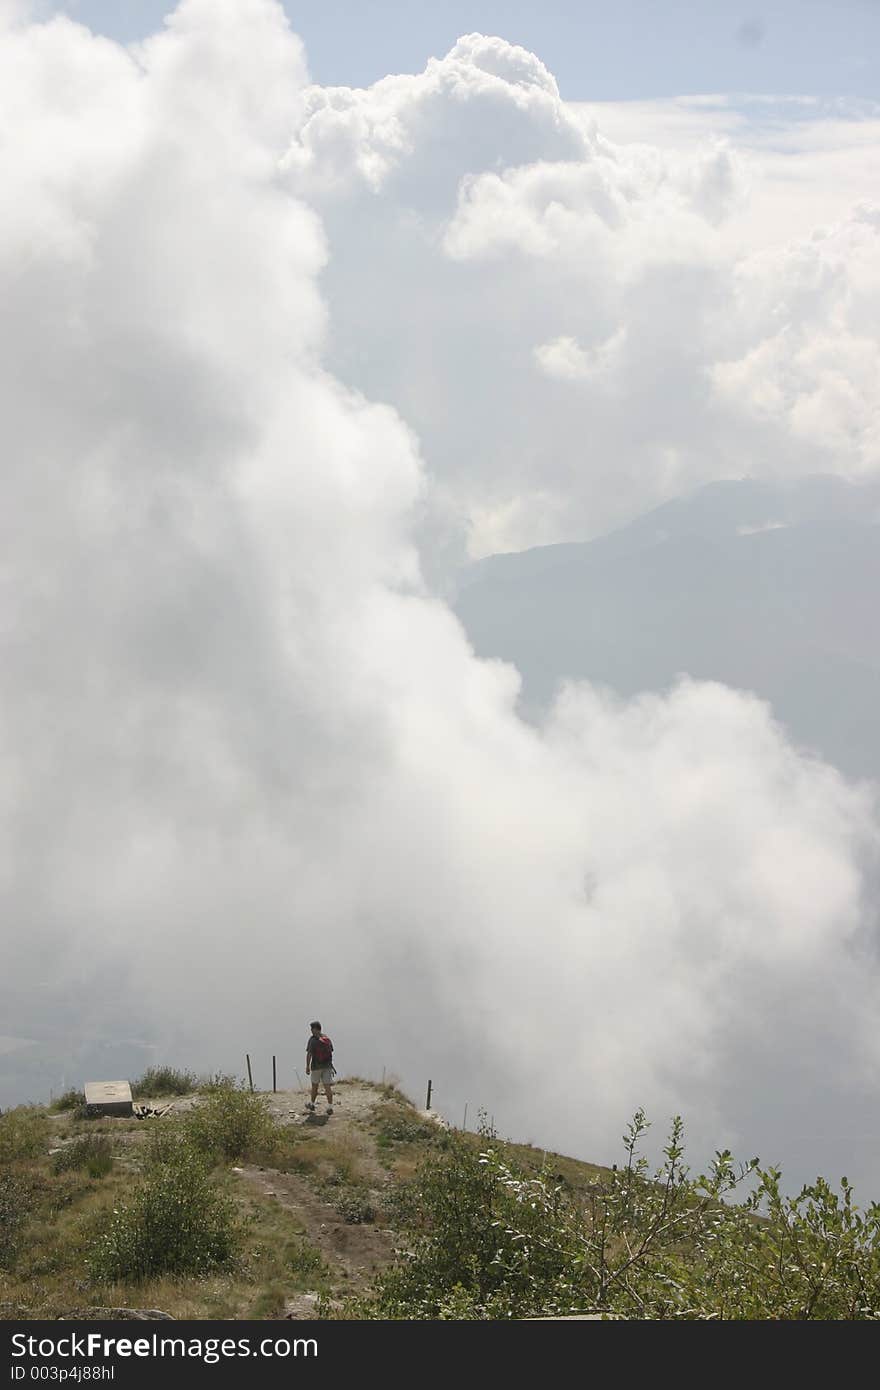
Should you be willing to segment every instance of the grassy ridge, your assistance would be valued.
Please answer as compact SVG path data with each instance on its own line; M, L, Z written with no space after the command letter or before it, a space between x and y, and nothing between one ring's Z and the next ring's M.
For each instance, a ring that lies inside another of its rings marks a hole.
M395 1088L351 1079L348 1103L327 1128L292 1122L284 1103L220 1076L193 1094L190 1074L164 1069L166 1083L188 1098L175 1115L145 1120L85 1120L79 1108L20 1107L0 1116L0 1315L47 1317L89 1307L152 1306L184 1318L276 1317L299 1291L320 1295L323 1316L374 1319L505 1319L585 1313L643 1319L874 1319L880 1316L880 1206L860 1211L845 1178L836 1192L821 1178L794 1197L783 1196L779 1171L753 1161L739 1167L722 1151L705 1175L691 1175L685 1163L681 1121L674 1120L659 1170L651 1172L640 1152L648 1123L639 1111L627 1131L620 1167L610 1170L500 1139L484 1123L477 1134L446 1130L422 1114ZM357 1252L370 1282L349 1280L353 1267L339 1252ZM334 1248L332 1225L352 1232Z

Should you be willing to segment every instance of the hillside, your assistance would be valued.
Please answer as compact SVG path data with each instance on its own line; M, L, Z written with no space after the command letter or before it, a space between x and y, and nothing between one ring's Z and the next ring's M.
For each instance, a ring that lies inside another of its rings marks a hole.
M149 1148L168 1143L218 1092L198 1091L173 1097L139 1094L136 1105L164 1112L147 1118L79 1119L76 1111L31 1107L8 1111L0 1122L0 1319L98 1316L101 1309L147 1309L179 1318L309 1318L339 1308L346 1298L365 1291L393 1258L396 1238L392 1222L394 1195L443 1135L442 1121L417 1109L393 1086L345 1077L335 1086L334 1115L304 1113L304 1090L267 1093L255 1098L270 1123L241 1129L243 1154L227 1155L213 1170L212 1183L247 1224L241 1261L226 1271L216 1269L204 1278L163 1276L106 1282L88 1277L90 1234L104 1215L127 1201L150 1167ZM600 1169L553 1155L554 1167L577 1187L591 1181ZM526 1163L536 1170L545 1156L524 1146L514 1146ZM65 1155L74 1156L78 1145L83 1151L80 1166L65 1166Z
M680 1120L672 1120L660 1168L651 1173L641 1152L649 1122L638 1110L624 1135L623 1162L608 1170L500 1139L483 1123L477 1134L451 1130L432 1114L418 1111L395 1087L352 1078L339 1081L334 1115L303 1113L304 1092L255 1093L226 1077L194 1087L195 1078L163 1068L156 1076L178 1079L177 1095L152 1098L139 1087L140 1117L86 1119L74 1093L47 1107L19 1107L0 1115L0 1318L7 1320L72 1318L483 1320L554 1318L876 1320L880 1315L880 1204L860 1211L845 1177L837 1193L822 1177L793 1197L785 1196L779 1172L719 1151L707 1175L690 1176Z

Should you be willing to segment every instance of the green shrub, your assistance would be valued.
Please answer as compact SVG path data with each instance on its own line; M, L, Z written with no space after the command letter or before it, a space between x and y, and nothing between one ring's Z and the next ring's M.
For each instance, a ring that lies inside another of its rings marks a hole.
M64 1092L52 1102L49 1108L52 1112L74 1111L85 1107L85 1096L83 1091L72 1088Z
M0 1115L0 1164L8 1164L38 1157L44 1153L48 1146L48 1123L45 1113L40 1109L30 1106L19 1106Z
M236 1089L243 1085L241 1079L232 1074L218 1072L206 1077L199 1078L198 1090L207 1094L220 1090Z
M144 1168L148 1171L170 1165L186 1165L192 1162L206 1163L206 1156L195 1148L187 1126L161 1121L147 1131L145 1142L141 1152L141 1158Z
M142 1076L132 1083L131 1088L133 1097L138 1098L146 1097L151 1098L185 1095L190 1094L198 1088L198 1078L190 1071L182 1071L166 1066L149 1068Z
M227 1086L218 1088L190 1112L185 1121L185 1128L193 1147L203 1154L218 1161L244 1158L271 1145L276 1133L276 1125L269 1111L267 1098L240 1086Z
M86 1261L94 1278L110 1282L122 1279L137 1282L162 1274L201 1276L232 1263L237 1255L241 1236L233 1202L214 1188L207 1164L190 1154L184 1159L182 1152L176 1161L153 1169L131 1198L97 1228Z
M110 1141L105 1134L84 1136L67 1145L52 1156L52 1169L56 1175L67 1171L84 1170L94 1179L105 1177L113 1168L113 1159Z
M430 1156L413 1182L399 1191L390 1216L408 1237L408 1256L382 1276L373 1297L351 1303L349 1315L386 1318L523 1318L593 1311L639 1319L859 1319L880 1317L880 1204L859 1213L845 1178L837 1195L822 1178L790 1199L781 1195L779 1170L760 1168L757 1158L736 1169L729 1151L718 1152L709 1174L693 1178L684 1164L682 1121L674 1119L661 1168L651 1175L638 1149L648 1125L639 1111L625 1135L626 1163L578 1197L548 1172L526 1174L484 1128L482 1150L453 1135L442 1153ZM731 1200L737 1189L750 1183L753 1190L744 1203Z

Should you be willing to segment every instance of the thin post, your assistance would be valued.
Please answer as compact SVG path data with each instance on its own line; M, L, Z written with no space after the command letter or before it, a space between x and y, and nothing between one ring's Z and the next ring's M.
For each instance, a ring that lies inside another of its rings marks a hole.
M250 1091L254 1091L251 1066L251 1062L249 1054L246 1054L247 1067L250 1087Z
M427 1085L427 1089L426 1110L430 1110L431 1106L432 1082L430 1078Z
M277 1087L276 1060L276 1056L273 1054L272 1063L273 1085L273 1093L277 1092Z
M467 1128L467 1121L468 1103L465 1103L463 1125L462 1127L465 1131Z

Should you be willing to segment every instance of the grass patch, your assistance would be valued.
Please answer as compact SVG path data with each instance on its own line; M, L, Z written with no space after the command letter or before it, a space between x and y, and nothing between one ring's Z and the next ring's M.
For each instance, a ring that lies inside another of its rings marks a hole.
M393 1144L411 1144L432 1145L444 1131L432 1121L424 1119L410 1107L395 1100L387 1102L377 1109L374 1120L377 1143L380 1147L387 1147Z
M324 1187L325 1195L346 1224L371 1224L377 1220L377 1207L368 1190L363 1186L351 1184L331 1185Z
M232 1074L218 1072L206 1077L200 1078L198 1085L198 1090L205 1094L232 1089L236 1089L245 1085L241 1079Z
M14 1265L18 1253L22 1231L36 1206L40 1193L40 1184L33 1174L3 1170L0 1174L0 1269L8 1269Z
M304 1238L298 1238L288 1242L284 1248L282 1257L285 1271L291 1274L298 1280L312 1280L326 1273L326 1266L321 1253Z
M109 1138L104 1134L83 1136L66 1145L52 1156L51 1167L54 1175L73 1170L84 1170L92 1179L99 1179L108 1175L113 1167L113 1155Z
M65 1091L50 1104L49 1110L54 1113L69 1111L74 1111L85 1108L85 1095L83 1091L73 1088Z
M154 1067L145 1071L141 1077L131 1083L132 1097L137 1098L152 1098L187 1095L199 1089L199 1081L195 1074L189 1071L175 1069L168 1066Z
M32 1184L16 1244L17 1258L0 1270L0 1309L6 1303L19 1318L49 1319L92 1307L150 1306L182 1319L234 1319L254 1317L261 1306L265 1317L279 1311L278 1295L310 1291L330 1293L330 1272L318 1251L311 1245L296 1215L239 1187L235 1180L215 1171L210 1176L211 1185L229 1202L236 1226L245 1236L231 1262L190 1274L179 1271L110 1278L111 1270L90 1265L97 1233L107 1230L116 1212L131 1206L132 1177L116 1168L98 1184L78 1170L50 1178L37 1172L22 1175ZM22 1191L15 1191L13 1211L23 1211ZM152 1176L146 1142L143 1147L146 1179ZM167 1129L178 1129L175 1121Z
M19 1106L0 1115L0 1166L28 1160L44 1155L48 1147L49 1130L47 1118L43 1110L32 1106Z
M307 1131L299 1127L278 1125L264 1142L253 1146L251 1150L251 1160L259 1164L276 1169L281 1172L305 1175L314 1175L320 1166L320 1159L324 1146Z

